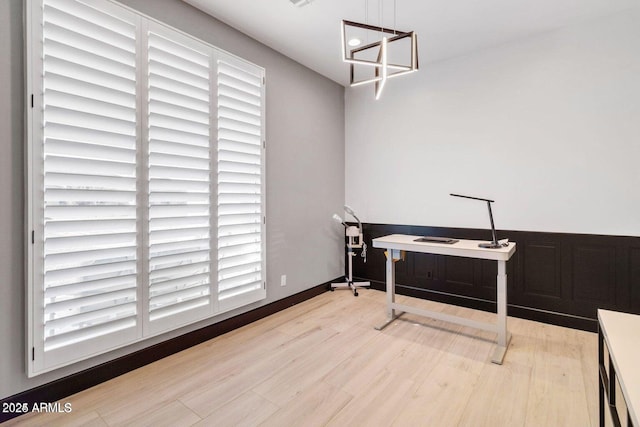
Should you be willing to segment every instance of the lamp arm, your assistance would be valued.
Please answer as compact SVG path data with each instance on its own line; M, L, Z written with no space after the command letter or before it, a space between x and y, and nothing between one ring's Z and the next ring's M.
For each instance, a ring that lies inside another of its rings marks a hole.
M491 228L492 232L493 242L491 242L495 245L499 245L496 235L496 232L493 219L491 205L491 201L487 200L487 204L489 213Z
M363 231L362 230L362 224L358 217L354 214L351 215L356 219L357 223L358 221L358 226L359 230Z
M358 223L358 226L359 230L362 230L362 224L358 217L357 217L355 213L351 207L347 205L344 205L345 212L349 214L355 218Z

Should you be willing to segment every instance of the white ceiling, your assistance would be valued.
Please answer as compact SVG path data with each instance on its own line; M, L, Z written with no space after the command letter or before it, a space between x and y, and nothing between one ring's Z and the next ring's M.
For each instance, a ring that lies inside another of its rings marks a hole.
M640 5L640 0L396 0L395 19L397 29L404 31L417 31L420 66L510 42L514 40L622 11ZM348 85L349 67L341 61L340 23L342 19L365 23L366 0L315 0L309 5L297 8L288 0L183 0L304 65L343 85ZM378 25L378 5L382 2L383 26L394 27L394 0L369 0L369 23Z

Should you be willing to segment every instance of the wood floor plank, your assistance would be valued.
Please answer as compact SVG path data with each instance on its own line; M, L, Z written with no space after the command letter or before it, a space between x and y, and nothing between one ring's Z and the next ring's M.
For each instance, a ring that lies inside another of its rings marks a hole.
M318 381L312 386L306 389L290 401L286 405L269 417L259 426L263 427L270 427L293 426L298 425L308 427L323 426L350 402L353 398L353 396L323 381Z
M3 423L3 427L11 427L15 426L24 427L39 427L43 426L52 427L106 427L109 425L94 411L73 411L69 413L30 413Z
M167 402L187 397L198 390L211 388L212 378L225 378L236 373L261 355L272 351L283 343L295 340L276 331L253 339L253 345L249 346L234 344L228 346L225 340L218 340L219 346L197 346L186 354L180 353L161 360L126 375L131 377L130 386L122 388L121 392L107 397L97 410L104 419L111 423L117 423L132 410L145 411ZM191 408L202 417L209 415ZM236 395L227 397L233 399ZM119 381L126 381L125 377ZM184 360L181 356L187 356ZM186 401L182 401L189 407Z
M217 364L219 368L216 375L202 375L203 382L183 393L180 399L185 405L202 417L208 417L213 411L253 388L273 376L281 367L286 366L296 360L302 354L319 345L338 332L323 328L317 327L307 333L288 341L269 352L256 353L252 359L246 359L219 361L212 360L212 363Z
M414 381L404 378L399 378L388 370L381 370L376 376L366 390L363 390L338 412L326 425L331 426L389 426L398 415L398 408L403 407L406 401L405 397L414 386Z
M466 371L461 371L449 364L440 362L437 367L431 371L431 375L424 380L421 384L417 384L399 403L400 407L393 422L394 426L457 426L462 417L465 406L474 393L478 378L476 374Z
M406 345L400 344L396 338L386 334L378 333L373 336L370 340L364 342L347 358L334 366L324 377L323 381L333 385L353 395L358 395L364 390L368 389L373 380L379 372L385 369L392 364L397 364L397 359L400 354L405 351Z
M144 412L131 416L121 417L118 422L112 422L108 419L106 419L109 426L118 427L136 426L137 427L188 427L193 425L202 419L178 401L172 401L166 404L161 404L149 409Z
M587 401L588 411L591 425L596 426L599 422L599 410L598 401L589 397L598 395L598 374L593 374L599 372L598 361L594 355L597 355L598 347L597 339L593 339L594 334L583 331L572 331L576 341L579 343L583 382Z
M571 342L571 335L568 329L545 325L541 325L537 332L542 336L535 349L526 420L525 426L556 425L577 427L590 425L590 420L581 365L579 343Z
M330 324L333 329L341 331L357 326L369 328L376 324L375 319L379 318L380 312L378 308L375 304L357 303L351 299L368 300L371 298L375 298L379 291L367 289L360 289L358 297L354 297L350 292L333 291L332 305L336 308L328 315L320 318L324 324ZM334 303L340 301L340 305ZM347 316L343 310L347 310Z
M235 426L233 427L255 426L260 424L278 410L278 406L265 399L252 391L247 391L237 397L233 400L221 406L201 421L195 424L194 427L206 427Z
M337 364L345 360L358 349L352 343L367 336L373 337L377 332L372 329L355 328L341 332L337 332L319 345L309 349L298 357L285 364L279 369L272 376L256 386L253 390L280 406L285 405L296 396L323 378L335 365L325 363L328 359Z
M484 394L481 398L471 395L458 425L473 427L479 426L500 427L521 426L525 425L529 394L528 392L531 381L531 367L518 362L518 356L512 352L510 360L505 360L504 365L487 364L478 379L475 389L480 390Z
M373 290L362 290L359 297L340 291L326 293L246 326L67 398L60 403L72 403L73 411L68 414L32 414L12 420L7 426L143 425L226 426L284 425L449 426L597 426L597 335L515 318L508 319L513 338L502 366L490 363L494 334L406 314L381 331L373 330L385 318L385 293ZM491 322L493 314L400 296L399 298L425 308Z

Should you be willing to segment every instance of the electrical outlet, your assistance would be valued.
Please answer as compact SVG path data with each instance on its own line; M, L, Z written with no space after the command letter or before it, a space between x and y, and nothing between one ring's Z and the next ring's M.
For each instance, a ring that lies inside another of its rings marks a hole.
M286 286L286 275L281 275L281 286Z
M429 271L427 273L427 277L428 279L432 279L433 274L431 273L433 272Z

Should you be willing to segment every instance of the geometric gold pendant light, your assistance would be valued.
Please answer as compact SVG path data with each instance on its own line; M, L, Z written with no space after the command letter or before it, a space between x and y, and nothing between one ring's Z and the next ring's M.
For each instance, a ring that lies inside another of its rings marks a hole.
M391 78L418 71L418 59L417 34L413 31L407 32L383 27L343 20L341 32L343 61L350 64L350 83L351 87L373 83L375 88L375 99L379 99L387 80ZM355 36L358 32L374 38L374 41L361 45L361 39ZM358 79L355 74L359 70L369 71L366 77Z

